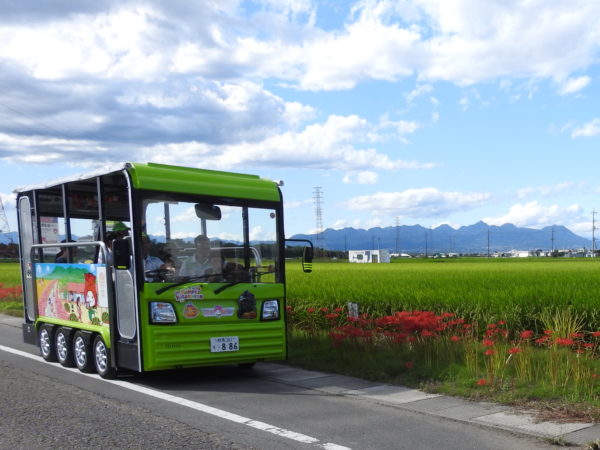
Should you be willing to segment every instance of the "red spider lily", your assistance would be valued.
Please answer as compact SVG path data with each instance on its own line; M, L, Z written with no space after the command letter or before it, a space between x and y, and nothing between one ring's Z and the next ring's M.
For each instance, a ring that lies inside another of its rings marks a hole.
M571 336L573 338L582 338L584 336L583 333L572 333Z
M600 337L600 331L594 331L596 332L591 332L591 335L594 337Z
M554 342L555 342L555 344L563 346L570 346L574 344L574 343L573 339L567 338L556 338Z
M534 332L530 330L525 330L520 333L520 337L523 339L530 339L534 336Z
M496 324L492 323L487 325L487 329L494 329L498 326Z
M454 335L450 337L451 341L457 342L461 340L462 339L458 336Z
M19 300L22 295L22 287L20 286L4 287L4 285L0 283L0 299L7 300Z
M490 356L494 354L495 354L495 350L491 349L487 349L484 353L486 356Z
M549 336L553 335L554 331L552 330L544 330L544 335Z
M293 307L289 305L287 306L286 307L286 311L290 313L293 312Z
M499 325L506 325L507 322L503 320L501 320L496 323Z
M481 378L475 383L480 386L484 386L488 384L487 380L485 378Z
M518 347L511 347L507 352L507 353L512 354L517 354L523 351L522 350L522 349Z
M583 346L588 349L591 349L595 347L595 344L591 343L584 343Z
M414 366L414 362L410 361L408 361L404 363L404 366L408 369L412 369Z
M320 312L325 314L329 312L329 309L325 307L321 307L319 310Z
M340 307L336 307L334 310L334 312L338 313L342 313L344 310L344 309Z
M483 341L482 342L485 347L489 347L494 345L494 341L489 339L483 339Z
M334 320L340 317L340 315L336 313L329 313L331 314L326 314L324 317L330 320Z
M535 340L535 343L540 344L544 344L548 342L549 338L549 336L544 336Z
M306 312L307 310L307 312L312 314L313 313L317 310L316 309L311 307L309 308L307 308Z

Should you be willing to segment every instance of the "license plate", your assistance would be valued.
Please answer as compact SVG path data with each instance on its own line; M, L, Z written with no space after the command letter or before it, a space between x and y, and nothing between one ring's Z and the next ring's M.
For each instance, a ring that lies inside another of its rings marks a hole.
M216 337L210 338L211 346L211 352L230 352L239 350L239 338L236 336L230 336L228 337Z

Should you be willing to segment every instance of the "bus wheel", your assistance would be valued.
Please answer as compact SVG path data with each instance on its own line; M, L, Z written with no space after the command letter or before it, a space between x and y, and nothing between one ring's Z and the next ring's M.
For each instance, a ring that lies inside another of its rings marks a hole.
M106 346L101 336L97 335L94 340L93 349L93 358L96 371L102 378L109 379L115 378L117 374L116 370L111 366L111 361L110 350Z
M55 346L53 340L53 330L51 326L47 325L41 325L38 336L38 340L40 348L40 352L43 359L49 362L53 362L56 361L56 355Z
M73 360L73 349L71 345L70 338L70 333L63 328L59 328L56 333L54 341L55 343L56 356L58 361L62 366L67 367L73 367L75 364Z
M80 331L75 333L73 340L73 351L74 361L78 369L83 372L93 372L93 363L91 353L90 345L84 334Z

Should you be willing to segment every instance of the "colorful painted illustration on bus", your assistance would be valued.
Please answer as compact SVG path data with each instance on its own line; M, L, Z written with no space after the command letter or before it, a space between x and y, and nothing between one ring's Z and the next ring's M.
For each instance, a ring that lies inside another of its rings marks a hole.
M99 264L78 264L36 263L35 268L38 305L38 310L40 315L47 317L93 325L103 325L108 326L109 321L107 285L106 280L106 266Z

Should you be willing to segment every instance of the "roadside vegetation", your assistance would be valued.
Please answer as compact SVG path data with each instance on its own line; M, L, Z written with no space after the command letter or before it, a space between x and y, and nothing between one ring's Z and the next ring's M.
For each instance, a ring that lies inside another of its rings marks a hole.
M562 417L600 421L600 307L599 282L600 260L553 259L492 260L474 258L442 261L426 260L405 260L392 264L366 265L361 264L321 263L315 265L315 272L306 277L292 267L288 272L289 363L307 368L336 372L384 382L408 385L434 392L536 407L543 410L555 419ZM348 302L359 303L359 317L348 317Z
M23 312L22 299L22 294L20 268L19 264L14 262L2 262L0 265L0 313L15 316L22 316Z

